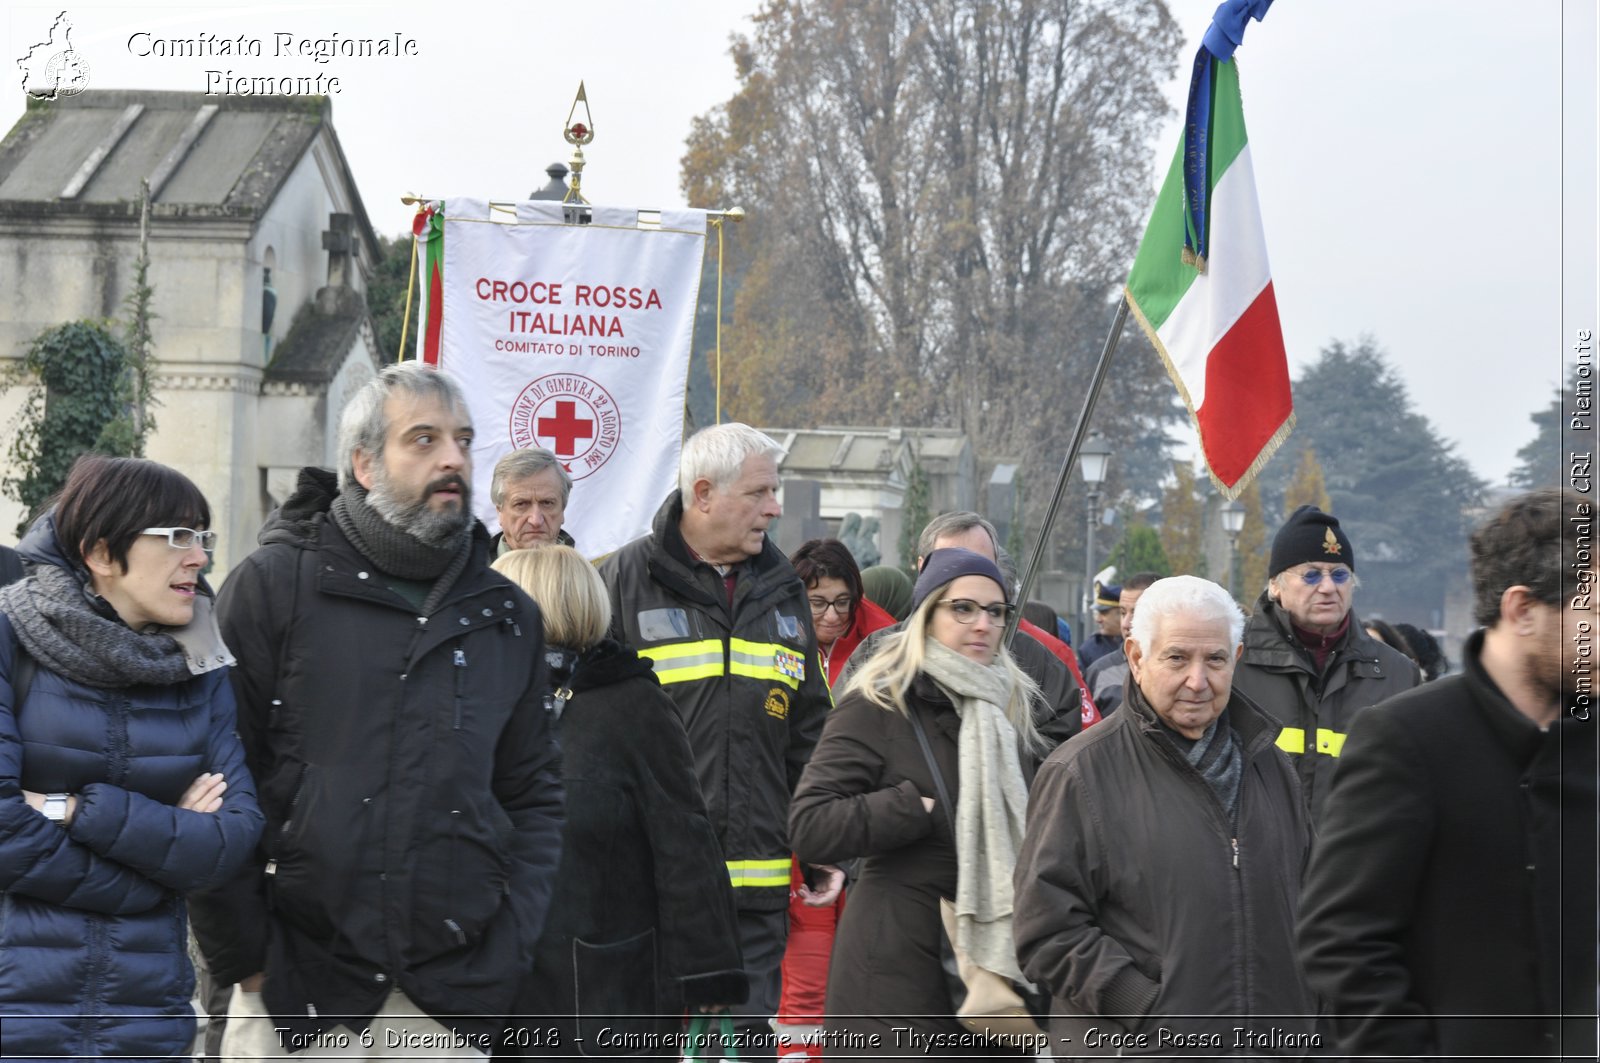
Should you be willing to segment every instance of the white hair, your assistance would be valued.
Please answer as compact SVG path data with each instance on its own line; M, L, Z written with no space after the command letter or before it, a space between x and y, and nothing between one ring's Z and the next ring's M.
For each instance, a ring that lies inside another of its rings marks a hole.
M680 459L679 488L686 502L693 498L695 481L706 479L715 487L722 488L737 480L747 459L752 456L771 457L776 463L785 453L784 448L769 436L743 423L732 422L703 428L685 442Z
M1158 579L1146 589L1139 598L1134 612L1130 634L1145 655L1152 652L1152 644L1161 621L1164 617L1181 615L1196 620L1225 620L1228 624L1230 646L1237 648L1241 642L1245 619L1243 612L1226 590L1213 582L1189 574Z

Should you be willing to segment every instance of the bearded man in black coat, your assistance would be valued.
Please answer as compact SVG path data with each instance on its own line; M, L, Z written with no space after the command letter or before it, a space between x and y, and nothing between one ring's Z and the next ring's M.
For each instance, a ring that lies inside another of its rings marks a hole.
M1330 1005L1342 1050L1354 1056L1596 1058L1596 736L1590 661L1593 639L1593 502L1547 490L1511 499L1471 540L1476 619L1485 627L1466 642L1462 672L1389 699L1356 717L1333 781L1303 894L1298 941L1307 979Z

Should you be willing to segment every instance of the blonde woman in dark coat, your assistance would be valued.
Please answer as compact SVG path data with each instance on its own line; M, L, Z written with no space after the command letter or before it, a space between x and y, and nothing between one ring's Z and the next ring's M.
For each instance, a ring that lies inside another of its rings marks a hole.
M850 681L797 788L790 817L791 842L800 859L815 864L860 858L850 903L841 920L828 984L824 1054L905 1055L931 1048L939 1055L962 1050L946 1039L966 1034L955 1020L941 959L941 897L955 901L958 943L987 969L1021 980L1011 939L1011 874L1023 830L1027 797L1017 751L1039 744L1027 707L1034 688L1000 644L1011 605L995 563L968 550L934 550L917 582L909 621ZM912 720L921 725L954 808L944 807ZM911 1044L908 1031L932 1040Z

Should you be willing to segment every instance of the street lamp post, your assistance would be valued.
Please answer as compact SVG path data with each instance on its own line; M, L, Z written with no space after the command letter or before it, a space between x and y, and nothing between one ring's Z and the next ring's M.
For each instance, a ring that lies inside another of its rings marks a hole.
M1236 583L1238 567L1238 555L1237 542L1245 520L1245 509L1237 500L1231 500L1222 509L1223 526L1229 538L1228 591L1237 600L1238 594Z
M1092 628L1093 580L1096 569L1095 556L1095 532L1099 517L1099 489L1105 480L1112 451L1100 434L1094 433L1086 440L1079 451L1080 470L1087 490L1087 522L1085 575L1079 644L1082 645Z

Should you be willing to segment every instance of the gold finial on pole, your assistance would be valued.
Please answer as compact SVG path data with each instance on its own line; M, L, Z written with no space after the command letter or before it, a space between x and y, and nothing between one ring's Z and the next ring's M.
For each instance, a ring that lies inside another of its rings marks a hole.
M571 162L571 175L569 191L562 202L588 203L581 193L582 170L585 164L583 146L591 143L594 138L594 130L584 83L580 80L580 85L565 126L564 137L568 143L574 145L574 152ZM580 118L578 111L581 104L583 113Z

